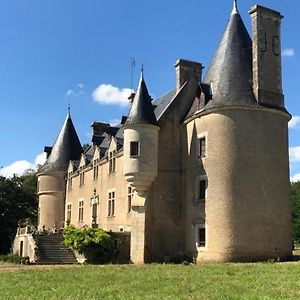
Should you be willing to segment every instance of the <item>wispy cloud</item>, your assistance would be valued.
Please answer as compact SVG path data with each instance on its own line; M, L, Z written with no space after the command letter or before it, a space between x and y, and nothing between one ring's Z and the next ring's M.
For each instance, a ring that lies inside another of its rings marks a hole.
M92 95L93 99L101 104L106 105L114 105L127 106L129 103L128 97L129 97L131 93L131 89L127 88L122 88L114 87L113 85L109 84L100 84L94 91Z
M295 52L293 48L285 48L287 49L283 49L282 52L282 56L287 57L291 57L295 56Z
M67 90L66 95L66 96L70 97L74 97L78 96L82 94L84 94L84 84L82 83L78 83L74 88Z
M300 146L296 146L298 147L290 147L289 150L289 157L291 162L300 161Z
M75 94L76 93L72 90L70 89L66 92L66 96L71 96Z
M84 84L82 83L78 83L77 86L79 89L83 89L84 88Z
M0 176L7 177L11 177L15 175L20 176L24 174L28 169L36 170L36 167L45 163L46 159L46 153L42 153L38 155L37 156L34 163L24 160L16 161L11 164L0 169Z
M116 125L120 124L121 120L120 122L120 119L111 119L113 120L109 120L109 124L112 126L116 126Z
M291 120L290 120L288 125L290 129L300 128L300 116L293 116Z

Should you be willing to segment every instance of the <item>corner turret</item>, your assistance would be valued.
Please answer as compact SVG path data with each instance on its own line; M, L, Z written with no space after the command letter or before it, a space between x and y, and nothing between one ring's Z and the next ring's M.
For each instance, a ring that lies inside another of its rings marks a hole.
M40 167L37 174L38 180L39 213L38 218L38 229L49 229L63 227L64 221L65 182L65 177L70 159L71 160L78 160L82 152L82 148L71 118L69 112L52 149L48 154L48 158L44 165Z
M150 96L142 72L137 92L133 100L129 114L124 126L124 174L127 180L135 189L139 196L143 196L157 175L158 142L158 135L159 127L154 112L154 108L152 105Z

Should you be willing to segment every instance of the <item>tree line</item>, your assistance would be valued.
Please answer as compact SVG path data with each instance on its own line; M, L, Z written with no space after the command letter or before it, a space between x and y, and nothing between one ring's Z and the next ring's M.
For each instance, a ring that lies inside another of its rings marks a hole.
M0 254L5 254L9 252L18 226L22 227L31 224L36 226L37 218L37 211L38 203L36 190L37 182L36 173L32 171L28 171L22 176L15 176L11 178L0 177ZM298 245L300 242L300 182L291 183L292 222L293 235L293 239Z

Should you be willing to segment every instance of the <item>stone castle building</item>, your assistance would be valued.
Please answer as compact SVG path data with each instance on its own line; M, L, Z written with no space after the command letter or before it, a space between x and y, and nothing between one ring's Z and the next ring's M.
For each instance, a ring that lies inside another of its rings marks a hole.
M289 197L288 125L291 116L285 109L282 88L280 26L282 17L279 12L257 5L250 10L254 37L251 39L239 13L235 0L233 10L222 39L204 78L202 74L203 67L201 63L180 59L176 63L176 88L152 102L142 73L137 91L132 100L129 114L116 126L98 122L92 124L92 144L83 151L69 114L53 147L45 147L49 159L38 171L39 219L39 230L63 227L70 224L80 227L87 226L98 226L127 238L131 262L136 263L159 261L170 261L186 255L196 258L198 262L209 262L248 261L273 258L287 259L292 252L291 223L291 211Z

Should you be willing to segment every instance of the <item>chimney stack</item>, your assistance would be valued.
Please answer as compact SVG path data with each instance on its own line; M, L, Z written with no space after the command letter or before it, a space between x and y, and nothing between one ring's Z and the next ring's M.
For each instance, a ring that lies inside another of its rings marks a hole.
M176 62L175 66L176 70L176 91L178 92L185 82L193 78L194 79L199 82L201 82L202 74L203 67L202 64L197 62L185 60L184 59L180 59Z
M251 15L253 31L253 89L258 103L268 106L280 107L284 107L284 97L282 91L281 60L281 41L280 32L281 20L283 17L279 12L257 5L251 8L249 14Z

